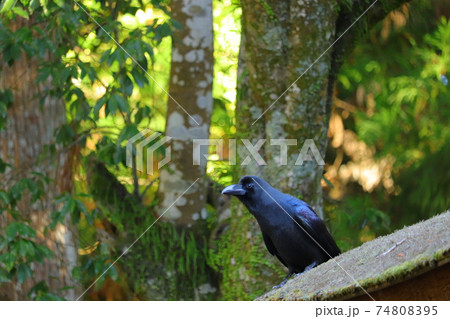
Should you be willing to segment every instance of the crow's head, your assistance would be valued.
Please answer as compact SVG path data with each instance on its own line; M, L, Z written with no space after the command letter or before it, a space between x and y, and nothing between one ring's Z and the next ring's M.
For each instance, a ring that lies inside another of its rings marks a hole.
M222 192L222 194L235 196L247 206L251 206L256 205L260 203L271 197L266 194L270 193L274 190L266 181L259 177L255 176L245 176L240 179L238 184L231 185L225 188Z

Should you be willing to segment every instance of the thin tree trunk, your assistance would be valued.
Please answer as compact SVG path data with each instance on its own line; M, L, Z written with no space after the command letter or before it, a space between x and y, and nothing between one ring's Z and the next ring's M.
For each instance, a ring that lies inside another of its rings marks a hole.
M193 139L208 139L212 106L213 52L212 13L212 0L191 1L187 0L173 0L171 4L173 19L179 22L183 28L174 32L170 84L169 92L173 99L169 99L166 120L166 135L171 137L171 160L167 168L161 171L159 193L161 212L176 202L163 217L172 220L181 227L188 227L193 226L206 218L206 180L203 178L206 172L206 160L202 160L200 165L193 165ZM203 146L200 150L200 159L208 152L208 146ZM176 199L186 191L191 184L193 185L177 202Z

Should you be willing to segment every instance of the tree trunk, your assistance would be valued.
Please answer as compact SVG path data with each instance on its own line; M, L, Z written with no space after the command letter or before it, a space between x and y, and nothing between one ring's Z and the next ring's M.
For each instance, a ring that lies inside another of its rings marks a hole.
M171 160L168 165L168 169L161 170L159 192L161 212L168 209L163 217L173 221L182 228L194 226L206 218L206 182L203 178L206 172L206 160L201 160L201 165L193 165L193 147L194 139L208 139L212 106L213 52L212 13L212 0L193 1L185 0L175 0L171 2L172 12L172 18L180 23L183 28L174 32L170 83L169 94L174 98L169 98L166 120L166 135L170 137L171 155ZM204 159L203 155L208 154L208 147L204 146L200 148L200 159ZM176 199L186 191L191 184L192 186L177 202Z
M14 167L7 170L1 179L2 186L7 188L18 178L31 177L31 172L39 172L51 179L45 190L45 196L41 201L31 205L29 199L25 196L19 204L20 214L30 222L30 226L37 231L37 242L49 247L53 253L53 258L44 260L43 264L35 263L33 278L26 280L23 285L11 284L3 284L1 288L2 292L0 298L15 300L25 300L31 287L43 280L50 287L50 292L70 300L76 299L77 295L71 272L76 263L77 253L70 220L66 218L66 223L57 225L54 231L48 231L44 234L44 229L50 222L50 214L57 209L54 203L55 196L63 192L70 192L72 188L72 162L73 156L66 152L57 153L49 159L39 160L43 155L44 146L54 143L54 130L66 122L66 115L65 105L62 99L48 96L41 107L39 97L45 86L36 82L38 66L36 59L27 57L24 53L11 67L2 61L4 57L0 57L0 89L9 89L13 92L14 102L7 115L8 122L4 130L0 132L0 156L4 162L10 163ZM22 27L31 27L32 21L16 17L8 27L14 31ZM0 227L4 228L10 220L8 214L1 214ZM63 288L69 286L73 288L59 291Z
M261 154L268 166L249 165L242 168L243 174L255 174L263 176L276 187L295 196L301 195L303 199L312 205L318 214L322 215L321 181L323 166L315 160L304 161L302 165L296 164L300 151L306 140L312 139L320 152L323 159L326 151L328 117L326 106L328 79L330 64L330 52L325 53L316 63L315 61L332 43L334 39L336 16L335 2L329 1L267 1L265 6L261 2L243 1L243 27L242 32L245 40L243 57L251 91L246 100L239 101L237 111L238 124L237 132L245 132L255 145L256 139L267 139ZM298 144L288 146L286 164L282 163L281 142L273 139L293 139ZM302 77L298 79L308 68L310 68Z

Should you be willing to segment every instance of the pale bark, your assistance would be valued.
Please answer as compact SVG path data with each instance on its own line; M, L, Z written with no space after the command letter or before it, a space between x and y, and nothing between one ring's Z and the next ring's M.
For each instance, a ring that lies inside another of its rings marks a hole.
M175 203L165 214L164 217L173 221L181 227L191 227L206 218L206 181L204 177L206 169L206 161L202 160L201 165L193 165L193 139L208 139L212 106L213 54L212 11L212 0L191 1L187 0L175 0L171 2L172 18L182 24L182 29L175 32L173 36L173 45L170 84L169 92L172 98L169 98L166 120L166 136L171 137L171 160L167 169L161 169L159 192L161 213ZM201 150L200 158L209 151L205 145ZM199 180L177 201L178 197L199 178Z
M3 62L3 57L0 56L0 89L11 89L15 100L7 115L8 122L4 131L0 132L0 156L2 160L12 165L0 179L1 185L7 189L18 179L31 176L31 172L40 172L52 180L45 190L45 196L41 201L31 205L26 195L19 205L19 209L24 218L30 221L30 226L37 231L37 242L50 248L53 253L53 258L44 260L43 264L33 263L34 277L27 280L23 285L15 284L2 284L0 299L25 300L30 288L44 279L52 293L73 301L77 296L75 289L59 290L64 287L74 287L71 271L76 264L77 254L72 227L68 216L65 223L57 226L54 231L47 231L44 235L44 229L50 222L50 213L56 209L54 202L55 197L63 192L70 192L72 188L72 163L73 157L70 153L62 152L51 158L43 156L43 147L54 143L54 130L66 122L66 111L63 99L48 96L41 107L39 101L40 95L45 85L36 83L38 65L34 58L29 58L23 53L21 57L13 65L9 66ZM31 26L32 21L17 18L8 26L13 30L26 26ZM3 212L0 221L0 227L4 227L12 219ZM41 162L40 157L46 159Z

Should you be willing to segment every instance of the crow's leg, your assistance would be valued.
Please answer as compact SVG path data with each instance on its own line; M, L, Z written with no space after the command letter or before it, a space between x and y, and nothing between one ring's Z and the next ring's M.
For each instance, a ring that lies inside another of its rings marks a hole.
M273 289L277 289L280 288L285 285L288 280L288 279L295 273L291 270L290 269L288 274L283 280L280 284L272 287Z
M316 266L318 265L316 261L315 261L306 267L305 268L303 272L295 274L294 277L294 278L310 270Z
M291 269L289 269L289 273L288 274L279 285L273 286L273 289L277 289L280 288L286 284L286 283L289 279L294 273L295 272ZM303 271L303 272L295 274L294 277L296 277L310 270L319 264L315 261L314 262L307 266Z
M310 270L318 265L319 264L315 261L306 267L305 268L303 272L303 273Z

